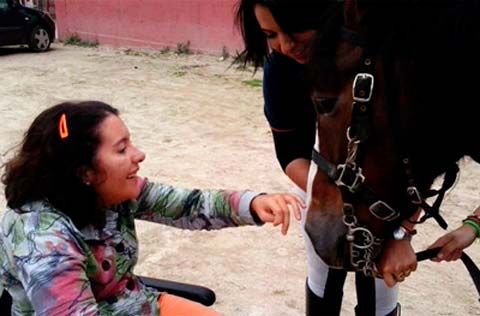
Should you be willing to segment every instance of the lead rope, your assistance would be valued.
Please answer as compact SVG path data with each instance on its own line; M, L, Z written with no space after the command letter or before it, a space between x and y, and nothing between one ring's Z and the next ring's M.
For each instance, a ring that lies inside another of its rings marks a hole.
M471 258L463 251L460 258L461 259L466 268L469 273L476 288L479 296L479 303L480 301L480 270L475 264ZM426 260L431 259L437 256L441 249L442 248L433 248L422 251L416 253L416 257L418 262Z

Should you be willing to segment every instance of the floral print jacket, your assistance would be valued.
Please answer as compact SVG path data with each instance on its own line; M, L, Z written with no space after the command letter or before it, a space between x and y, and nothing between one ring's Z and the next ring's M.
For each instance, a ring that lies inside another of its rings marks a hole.
M46 201L38 201L26 204L21 209L21 214L7 208L0 229L0 286L7 290L13 298L12 315L77 315L142 316L159 315L157 301L160 294L154 289L147 287L132 273L138 257L138 244L135 230L134 219L141 219L188 229L216 229L247 224L256 224L250 213L250 203L257 194L249 191L206 191L182 189L166 185L146 181L138 200L116 206L106 211L106 226L100 230L88 225L79 231L70 219Z

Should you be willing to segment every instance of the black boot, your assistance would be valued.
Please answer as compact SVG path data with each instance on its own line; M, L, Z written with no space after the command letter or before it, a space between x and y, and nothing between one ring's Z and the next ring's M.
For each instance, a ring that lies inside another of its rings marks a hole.
M385 316L400 316L401 314L401 307L400 303L397 303L397 305L394 310L393 310L388 314Z
M386 315L384 316L401 316L401 307L400 303L397 303L397 306L390 312ZM358 304L355 308L355 315L358 316L375 315L375 313L373 312L367 313L363 312L360 310Z
M307 282L306 287L306 316L336 316L340 315L342 297L343 291L338 295L329 299L322 298L315 295L309 288Z
M321 309L322 311L323 300L322 298L317 296L312 292L308 286L308 282L307 281L306 288L306 316L315 316L320 315Z
M358 303L355 309L355 316L375 316L376 314L375 281L375 279L369 276L365 276L364 272L356 272L355 278L356 286L356 291ZM400 305L398 302L396 306L391 312L384 316L400 316Z

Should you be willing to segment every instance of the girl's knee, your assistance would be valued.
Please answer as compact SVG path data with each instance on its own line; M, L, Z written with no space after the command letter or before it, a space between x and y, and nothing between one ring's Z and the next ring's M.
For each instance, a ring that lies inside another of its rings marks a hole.
M165 293L160 296L158 302L161 316L220 316L221 314L201 304L184 298L169 294Z

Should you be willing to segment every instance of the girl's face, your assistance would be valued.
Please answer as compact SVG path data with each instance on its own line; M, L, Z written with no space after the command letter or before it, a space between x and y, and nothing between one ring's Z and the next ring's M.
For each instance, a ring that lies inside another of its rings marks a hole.
M99 126L100 144L94 162L97 170L88 170L84 180L89 182L98 194L100 206L109 206L118 204L138 197L143 184L143 179L136 175L139 170L139 165L145 158L145 154L135 147L130 140L130 135L128 129L121 119L115 115L108 115Z
M257 20L267 39L268 44L271 49L289 57L301 64L304 64L308 62L310 51L310 47L315 31L313 30L290 34L284 32L277 23L274 18L269 9L263 5L257 4L254 9Z

